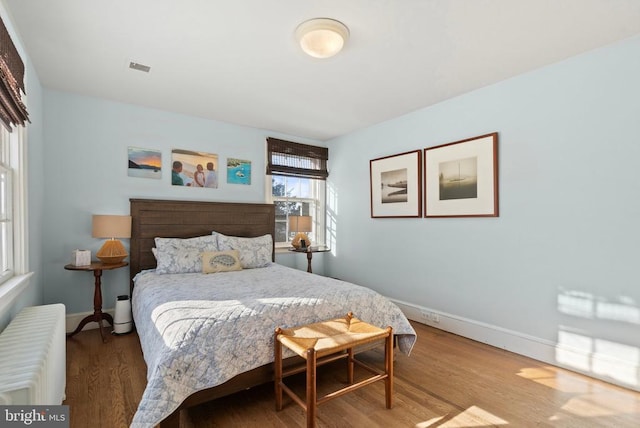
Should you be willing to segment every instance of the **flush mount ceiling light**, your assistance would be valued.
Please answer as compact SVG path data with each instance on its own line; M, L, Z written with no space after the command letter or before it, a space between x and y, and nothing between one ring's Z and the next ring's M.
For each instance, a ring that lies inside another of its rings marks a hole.
M303 51L309 55L316 58L328 58L335 55L340 52L349 37L349 31L347 27L339 21L327 18L315 18L304 22L298 26L295 32L296 37Z

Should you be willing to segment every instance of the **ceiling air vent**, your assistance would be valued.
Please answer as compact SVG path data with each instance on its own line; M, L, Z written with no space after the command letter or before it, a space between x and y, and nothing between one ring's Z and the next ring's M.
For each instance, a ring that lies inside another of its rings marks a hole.
M134 62L130 62L129 67L131 69L132 69L148 73L150 70L150 66L149 66Z

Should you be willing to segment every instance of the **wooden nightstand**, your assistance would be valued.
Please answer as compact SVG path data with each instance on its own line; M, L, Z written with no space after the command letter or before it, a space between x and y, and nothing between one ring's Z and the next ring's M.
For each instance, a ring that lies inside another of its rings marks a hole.
M64 266L65 270L80 271L89 271L93 273L95 279L94 288L94 313L84 318L73 332L67 334L67 337L71 337L80 332L87 323L92 322L97 322L99 326L99 330L104 343L106 339L103 332L102 320L105 320L113 326L113 319L110 314L102 312L101 274L103 270L112 270L124 267L128 265L128 262L124 262L108 264L103 263L99 261L94 261L89 265L81 266L77 266L70 264Z
M323 252L327 252L331 251L329 247L323 246L312 246L306 248L308 249L303 249L289 248L289 251L301 253L306 253L307 255L308 265L307 272L312 274L312 257L313 253Z

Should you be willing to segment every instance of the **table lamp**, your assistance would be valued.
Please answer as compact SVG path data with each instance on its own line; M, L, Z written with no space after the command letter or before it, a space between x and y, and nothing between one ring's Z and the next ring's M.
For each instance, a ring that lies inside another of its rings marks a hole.
M131 216L113 215L93 215L92 222L92 236L95 238L109 238L95 255L102 263L113 264L122 262L128 255L127 251L121 242L117 238L131 238Z
M312 232L312 216L289 216L289 230L296 233L291 243L292 246L297 249L305 248L310 246L310 240L305 232ZM304 239L304 246L302 246L302 242Z

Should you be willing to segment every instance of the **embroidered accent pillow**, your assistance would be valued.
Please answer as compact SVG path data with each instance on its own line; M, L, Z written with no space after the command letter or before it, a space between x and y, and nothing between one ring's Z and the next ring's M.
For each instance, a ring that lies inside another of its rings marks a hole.
M230 251L206 252L201 253L202 261L202 273L213 273L235 271L242 269L239 253L237 250L228 250Z

